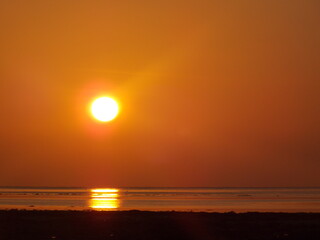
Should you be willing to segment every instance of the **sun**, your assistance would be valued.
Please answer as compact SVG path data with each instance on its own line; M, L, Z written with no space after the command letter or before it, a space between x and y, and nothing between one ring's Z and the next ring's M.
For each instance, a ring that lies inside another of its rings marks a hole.
M119 112L119 107L117 102L113 99L109 97L100 97L96 99L95 99L92 104L91 107L91 112L94 118L102 122L108 122L116 118Z

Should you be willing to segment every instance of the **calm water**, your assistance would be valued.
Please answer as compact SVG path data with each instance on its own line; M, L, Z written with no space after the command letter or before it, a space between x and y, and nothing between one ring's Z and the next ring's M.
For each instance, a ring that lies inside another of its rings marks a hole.
M113 210L154 210L199 211L218 212L233 211L237 212L256 211L266 211L307 212L320 212L320 188L119 188L97 189L71 188L0 188L0 209L40 209L87 210L91 209L108 211Z

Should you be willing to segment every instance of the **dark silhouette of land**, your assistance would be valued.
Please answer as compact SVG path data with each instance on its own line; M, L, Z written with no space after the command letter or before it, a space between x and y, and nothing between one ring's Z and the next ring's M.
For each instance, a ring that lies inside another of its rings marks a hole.
M88 240L113 239L134 240L143 239L147 240L158 239L218 239L225 240L234 239L245 240L256 239L265 240L276 239L320 239L320 213L212 213L180 212L155 212L133 211L100 212L94 211L46 211L2 210L0 213L0 240L22 240L54 239L75 240L79 239Z

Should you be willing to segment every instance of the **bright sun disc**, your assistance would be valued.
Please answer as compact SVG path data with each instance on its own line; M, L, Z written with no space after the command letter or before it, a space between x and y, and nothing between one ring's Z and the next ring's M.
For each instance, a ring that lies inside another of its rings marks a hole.
M119 107L116 101L113 99L109 97L101 97L94 100L94 101L91 106L91 111L93 116L98 120L103 122L107 122L112 120L118 115L119 111Z

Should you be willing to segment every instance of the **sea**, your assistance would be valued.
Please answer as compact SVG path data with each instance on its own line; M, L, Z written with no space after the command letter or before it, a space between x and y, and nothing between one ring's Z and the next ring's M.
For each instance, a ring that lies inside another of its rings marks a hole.
M62 188L0 187L0 209L51 210L74 210L107 211L137 210L160 211L181 211L204 212L320 212L320 188Z

